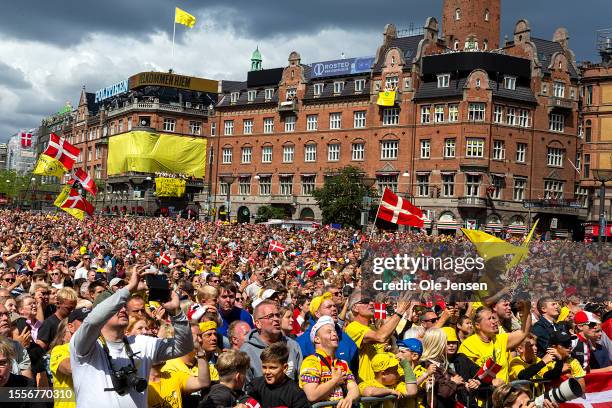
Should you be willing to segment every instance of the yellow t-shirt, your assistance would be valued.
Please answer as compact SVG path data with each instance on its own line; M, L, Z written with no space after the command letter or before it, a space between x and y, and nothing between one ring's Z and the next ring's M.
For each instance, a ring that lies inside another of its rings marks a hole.
M329 366L323 363L319 357L313 354L305 358L302 363L300 370L299 383L300 388L304 388L304 385L309 383L318 384L327 382L331 380L332 374L329 367L338 368L347 373L347 381L355 381L355 378L346 361L338 359L330 359L326 353L320 349L316 349L317 353L327 359ZM333 390L327 401L336 401L344 398L343 392L341 386L336 386Z
M489 343L484 343L476 333L465 339L458 349L458 353L462 353L479 366L482 367L487 360L491 358L502 367L495 377L508 383L509 373L509 353L507 349L508 333L497 334Z
M518 379L518 376L523 370L532 365L539 363L541 360L538 356L532 364L527 363L523 360L521 356L516 357L512 358L509 364L509 381L514 381ZM542 380L544 374L554 367L554 362L553 360L552 365L548 366L546 365L535 375L532 378L536 380ZM545 390L543 384L536 382L535 384L536 390L539 394Z
M183 372L178 371L168 372L161 372L161 377L160 381L148 383L148 394L147 399L149 408L182 408L182 394L186 387L187 381L191 376Z
M577 379L585 377L586 373L579 362L574 358L570 357L564 362L569 365L570 371L570 376ZM548 363L546 367L549 369L553 369L555 361ZM562 377L568 377L565 372Z
M369 387L392 389L406 395L406 384L404 381L400 381L396 386L392 387L383 385L375 379L362 382L359 385L360 394L363 395L364 390ZM397 407L406 408L414 406L414 398L401 398L397 403L397 405L393 405L395 401L385 401L383 404L383 408L392 408Z
M52 374L54 390L59 389L69 389L73 390L73 381L71 375L65 375L59 372L58 371L59 364L66 359L70 359L69 343L64 343L66 344L56 346L51 350L50 357L50 369ZM54 401L54 408L72 408L76 407L76 401Z
M426 408L426 387L427 381L425 380L419 385L418 392L416 400L416 404L413 404L413 406L417 406L420 408ZM418 383L419 378L427 374L427 369L419 364L412 369L414 373Z
M164 372L170 372L177 371L197 377L198 375L198 369L197 364L190 368L179 358L167 360L161 371ZM219 376L218 372L216 368L213 364L209 362L210 378L211 381L219 381Z
M375 379L375 374L371 367L371 360L376 354L384 352L384 343L363 343L363 339L366 333L373 329L361 323L354 321L345 327L345 331L356 344L359 349L359 369L358 374L359 382L367 381Z

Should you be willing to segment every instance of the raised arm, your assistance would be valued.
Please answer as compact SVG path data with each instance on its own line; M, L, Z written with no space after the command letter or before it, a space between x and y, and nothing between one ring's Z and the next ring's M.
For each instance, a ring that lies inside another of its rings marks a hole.
M160 362L185 355L194 349L193 340L191 329L187 317L179 308L179 299L177 293L172 291L170 301L162 305L167 311L170 317L171 323L174 329L174 337L167 339L157 339L156 348L154 359L155 362Z
M203 354L197 356L198 366L198 376L193 378L193 376L188 379L184 393L189 394L193 393L203 388L210 386L210 371L208 363L205 354L201 353Z
M508 334L508 339L507 348L509 351L513 349L519 345L526 337L530 331L531 327L531 303L528 301L523 301L521 305L520 313L521 319L521 329Z

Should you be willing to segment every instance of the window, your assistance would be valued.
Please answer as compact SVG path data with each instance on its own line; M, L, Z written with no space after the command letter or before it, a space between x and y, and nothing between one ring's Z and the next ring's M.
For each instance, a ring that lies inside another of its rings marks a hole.
M504 76L504 88L510 90L515 90L516 88L516 77L510 76Z
M395 125L399 124L399 108L384 108L383 111L383 125Z
M513 196L513 200L516 201L523 201L525 196L525 188L526 190L527 180L524 178L515 178L514 181Z
M88 148L87 153L87 160L90 161L91 161L93 157L93 153L91 148L92 147Z
M294 132L295 130L296 120L296 116L287 116L285 119L285 132Z
M437 76L437 87L440 88L448 88L450 84L450 74L440 74L438 75Z
M387 76L385 79L385 89L388 90L394 90L398 87L399 81L399 79L397 75L392 75L394 76Z
M586 207L587 205L588 193L588 189L581 187L579 182L578 182L576 183L575 184L575 190L574 188L575 199L579 202L582 207Z
M354 84L355 88L355 92L363 92L365 88L366 79L356 79Z
M190 121L189 123L190 129L190 133L196 135L200 135L201 133L202 123L199 121Z
M421 140L420 147L420 155L421 159L429 159L430 157L431 144L430 140Z
M252 134L253 130L253 119L245 119L243 122L243 132L245 135Z
M316 131L318 127L318 115L314 114L316 115L307 115L307 130L310 131Z
M328 161L339 161L340 157L340 144L336 143L332 144L328 144Z
M517 143L516 157L516 161L520 163L525 163L526 158L527 144L523 143Z
M260 176L259 181L259 195L263 196L267 196L271 195L271 176Z
M123 126L124 122L123 120L119 120L118 123L118 133L122 133L123 131ZM89 140L92 140L92 133L90 130L89 135Z
M99 164L95 166L94 175L95 178L100 179L102 176L102 166Z
M265 89L265 100L268 101L272 99L274 94L274 89L272 88L267 88L269 89Z
M398 192L398 175L377 175L377 187L380 194L382 195L386 187L393 192Z
M174 132L175 130L176 123L175 119L168 118L164 118L163 127L163 131Z
M495 105L494 108L494 115L493 119L494 123L503 123L503 106L499 105Z
M484 157L484 140L475 138L468 138L466 148L466 158L480 158Z
M102 158L102 151L101 146L96 146L95 151L95 158L98 159Z
M269 134L274 132L274 118L264 118L264 133Z
M230 147L224 147L222 150L222 163L225 164L231 164L232 162L232 148Z
M411 83L411 78L409 77L404 79L404 89L406 90L410 90L412 88Z
M444 152L444 157L447 158L454 158L456 153L456 140L454 139L445 139Z
M435 105L434 113L435 113L434 119L436 123L440 123L444 122L444 105Z
M341 113L330 113L330 123L329 128L332 129L340 129L341 127Z
M542 83L542 88L541 86L542 92L543 93L541 94L546 95L548 91L548 88L547 83Z
M553 96L559 98L564 98L565 92L565 84L562 82L555 81L553 84Z
M230 185L228 183L221 181L219 183L219 194L223 196L226 196L228 193Z
M428 197L429 195L429 181L430 175L428 174L418 174L417 177L417 195L421 197Z
M488 42L489 41L485 40L483 42L483 50L486 50L484 51L488 50Z
M590 176L590 154L584 154L584 172L583 177L585 178L589 178Z
M132 119L133 118L129 117L127 123L127 127L128 131L131 131L132 129Z
M516 109L512 107L507 107L506 110L506 122L507 124L512 126L516 125Z
M321 95L323 91L324 85L324 83L316 83L314 84L313 93L315 97L317 97Z
M585 125L585 142L591 142L592 134L592 124L591 120L586 120Z
M252 147L242 147L241 152L241 163L244 164L250 164L252 159Z
M442 177L442 196L445 197L452 197L455 195L454 191L455 175L453 174L443 174Z
M251 177L249 176L241 176L239 179L239 195L250 195L251 193Z
M549 129L550 131L559 132L563 132L564 130L564 116L561 114L557 114L551 113L549 116Z
M459 8L458 7L455 11L455 20L457 20L457 21L461 19L461 9Z
M563 199L563 194L564 182L556 180L544 180L544 199Z
M466 174L466 196L471 197L478 197L479 195L479 189L481 181L481 175L475 174Z
M365 128L366 124L366 111L355 111L354 114L354 128Z
M272 161L273 146L263 146L262 149L262 163L271 163Z
M431 114L430 109L431 109L430 105L424 105L426 106L421 106L421 123L425 124L430 122L431 117L430 119Z
M211 125L211 136L216 136L216 122L212 122Z
M247 98L248 102L253 102L255 100L257 93L257 91L255 90L249 90L247 94Z
M450 104L448 108L449 110L449 122L457 122L458 120L459 112L459 108L458 104Z
M491 194L491 198L496 199L501 199L502 197L502 193L504 182L504 178L499 176L492 176L492 182L493 190Z
M565 149L558 148L554 148L548 147L547 152L547 165L549 166L562 167L563 162L564 150Z
M287 176L279 176L280 186L280 192L279 190L280 195L285 196L291 196L293 193L293 177L294 176L291 175Z
M334 87L334 94L338 94L342 93L343 90L345 85L343 81L337 81L333 83Z
M397 159L398 153L398 146L399 142L397 141L382 141L381 144L381 159L384 160L392 160Z
M305 162L315 162L316 160L316 144L309 144L305 146Z
M365 154L365 144L363 143L354 143L352 144L351 153L351 159L354 161L359 161L364 160Z
M239 98L240 94L239 92L232 92L230 96L230 102L233 104L237 102Z
M224 135L228 136L229 135L233 135L233 132L234 124L233 120L227 120L225 121L224 122Z
M487 10L486 8L484 17L485 21L489 21L490 17L490 13L488 8Z
M576 91L574 87L571 87L570 90L570 97L573 101L575 99L576 95Z
M591 105L593 100L593 86L591 85L589 85L585 87L585 98L584 96L585 101L585 105Z
M301 190L302 195L311 195L314 190L315 190L315 186L316 176L303 176L302 175L301 180L302 192Z
M287 88L286 93L286 100L288 101L293 100L296 96L297 89L295 88Z
M495 140L494 142L493 151L493 159L496 160L501 160L505 159L505 145L504 141L499 140Z
M283 163L290 163L294 161L294 146L292 145L287 145L283 147Z
M469 121L484 121L485 115L485 104L483 103L470 103L469 106L468 117Z
M520 109L519 112L518 122L518 126L523 127L529 127L530 123L529 122L529 110L525 109Z

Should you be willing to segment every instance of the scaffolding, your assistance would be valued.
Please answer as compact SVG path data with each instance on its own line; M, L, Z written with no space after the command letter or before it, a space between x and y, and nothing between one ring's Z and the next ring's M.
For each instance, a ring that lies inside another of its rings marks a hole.
M612 60L612 27L607 29L602 29L597 31L597 41L596 39L597 48L604 62L608 62Z

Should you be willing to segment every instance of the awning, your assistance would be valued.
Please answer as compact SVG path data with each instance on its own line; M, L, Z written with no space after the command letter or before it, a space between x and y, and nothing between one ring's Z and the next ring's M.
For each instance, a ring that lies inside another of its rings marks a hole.
M526 232L527 231L527 227L524 225L511 225L507 227L509 233L516 234L522 234Z
M307 177L316 176L316 173L302 173L301 176L303 177Z
M504 178L506 177L505 174L499 173L491 173L492 178L493 177Z
M269 177L273 175L270 173L258 173L257 175L261 177Z
M378 171L374 174L378 175L376 176L380 175L384 176L387 175L399 175L400 172L398 171Z
M416 174L419 175L428 175L432 172L430 171L416 171Z
M432 227L432 221L428 220L424 220L424 227L422 227L427 229Z
M289 177L295 175L292 173L283 173L279 174L279 177Z
M459 225L458 222L454 221L439 221L437 224L437 228L440 229L452 229L456 230L457 229Z
M570 237L569 236L569 231L565 229L557 229L559 230L554 230L552 231L555 237L564 238Z
M452 171L453 170L449 171L440 171L440 174L443 175L452 175L456 174L456 171Z
M504 226L503 225L503 224L492 223L490 224L485 225L484 230L487 232L501 232Z
M483 172L477 172L472 171L468 172L465 172L466 175L478 176L482 176L483 174Z

